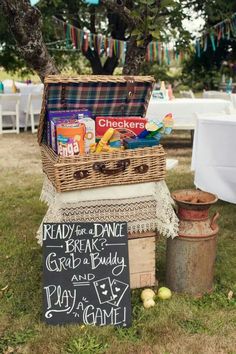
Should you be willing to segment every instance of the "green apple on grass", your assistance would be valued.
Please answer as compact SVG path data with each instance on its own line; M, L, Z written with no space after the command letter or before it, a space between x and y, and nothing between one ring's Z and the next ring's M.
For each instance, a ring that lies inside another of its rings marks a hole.
M170 289L166 287L163 287L159 288L157 295L160 299L164 300L169 299L171 298L172 294Z

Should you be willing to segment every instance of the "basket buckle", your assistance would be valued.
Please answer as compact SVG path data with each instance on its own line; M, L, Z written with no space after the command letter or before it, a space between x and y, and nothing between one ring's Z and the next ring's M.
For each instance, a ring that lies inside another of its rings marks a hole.
M135 81L133 77L131 76L127 76L129 77L125 77L125 78L127 82L127 101L133 98L133 97L135 93Z
M74 179L79 180L81 180L89 176L89 172L86 170L79 170L75 172L74 173L73 175Z
M145 173L149 170L149 166L146 164L142 164L134 168L135 172L140 174L144 174Z

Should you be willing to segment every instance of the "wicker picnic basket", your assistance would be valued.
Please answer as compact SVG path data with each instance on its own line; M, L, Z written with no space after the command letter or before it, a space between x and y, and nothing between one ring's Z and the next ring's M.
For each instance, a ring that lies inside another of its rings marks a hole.
M117 151L110 153L89 154L85 155L70 157L66 157L58 156L46 143L46 121L47 111L52 110L72 110L85 108L90 110L94 116L145 116L154 83L154 79L149 76L126 77L122 76L84 76L70 77L51 75L46 78L44 84L44 92L38 132L38 141L41 146L42 162L43 170L58 192L115 185L129 184L153 181L159 181L165 179L166 166L165 151L161 145L149 148L142 148L130 150Z

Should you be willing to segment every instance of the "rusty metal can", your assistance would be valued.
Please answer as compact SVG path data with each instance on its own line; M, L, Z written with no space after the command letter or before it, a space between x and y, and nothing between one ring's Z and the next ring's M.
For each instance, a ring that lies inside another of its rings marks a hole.
M214 214L212 218L209 217L209 212L210 206L216 202L218 198L213 194L197 190L181 190L171 193L178 207L179 227L179 235L174 239L167 239L166 280L167 285L171 290L182 293L187 293L197 297L212 291L213 283L215 258L216 256L216 239L218 231L218 226L216 222L219 216L218 212Z

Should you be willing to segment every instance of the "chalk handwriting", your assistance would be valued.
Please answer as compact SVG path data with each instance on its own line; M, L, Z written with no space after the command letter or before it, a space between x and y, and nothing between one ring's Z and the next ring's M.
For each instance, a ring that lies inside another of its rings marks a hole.
M118 223L112 222L114 223L104 224L98 223L94 223L94 237L109 237L107 238L114 237L125 237L124 228L125 230L126 223Z
M47 323L52 324L66 323L70 322L104 326L105 325L126 326L131 323L131 315L129 283L129 274L127 228L127 223L117 222L102 223L98 222L88 223L78 223L43 223L44 277L43 295L44 301L44 318Z

